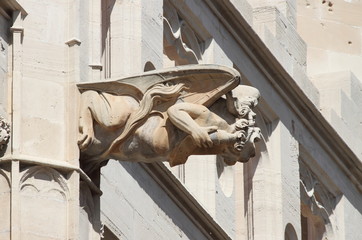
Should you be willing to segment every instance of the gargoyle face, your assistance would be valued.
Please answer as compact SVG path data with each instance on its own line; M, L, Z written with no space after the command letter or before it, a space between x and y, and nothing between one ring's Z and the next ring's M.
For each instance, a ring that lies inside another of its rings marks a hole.
M0 115L0 150L2 150L7 143L10 137L10 126Z
M258 142L261 138L261 132L260 128L256 127L249 127L247 136L244 143L242 144L242 148L240 144L236 144L233 146L229 146L224 153L220 154L224 159L225 163L228 165L233 165L237 162L245 162L249 161L249 159L255 156L255 142Z

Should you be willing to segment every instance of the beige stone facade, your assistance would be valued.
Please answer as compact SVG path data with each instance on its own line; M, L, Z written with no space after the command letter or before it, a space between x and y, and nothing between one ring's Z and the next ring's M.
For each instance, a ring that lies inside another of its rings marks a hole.
M0 6L0 240L37 239L216 239L360 240L362 235L362 110L362 84L362 5L360 1L274 0L135 0L58 0L50 1L28 0L1 0ZM78 147L83 85L108 81L118 81L133 76L146 75L148 71L165 72L162 69L189 64L211 64L235 69L241 74L241 83L258 89L261 97L255 110L257 127L261 130L262 138L256 145L256 155L246 163L237 163L230 167L217 155L192 155L186 163L171 168L167 162L143 163L111 160L104 166L90 173L80 162L81 152Z

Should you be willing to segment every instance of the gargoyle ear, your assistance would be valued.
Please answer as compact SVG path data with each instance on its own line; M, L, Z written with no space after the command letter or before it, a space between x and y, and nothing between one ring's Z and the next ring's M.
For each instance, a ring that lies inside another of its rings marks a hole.
M236 104L238 100L238 99L233 97L231 90L230 92L229 92L225 94L226 96L226 105L228 110L232 115L237 116L238 116L238 112L236 108Z

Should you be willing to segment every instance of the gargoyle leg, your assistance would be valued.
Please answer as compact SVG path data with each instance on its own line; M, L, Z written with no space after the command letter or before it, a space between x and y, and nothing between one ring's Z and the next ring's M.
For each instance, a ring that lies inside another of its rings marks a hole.
M95 140L94 131L94 122L100 125L106 129L118 129L124 127L125 124L131 113L135 111L140 107L137 101L131 97L127 96L117 96L107 93L98 93L97 91L89 90L82 93L81 98L80 123L79 122L80 130L79 128L80 134L78 144L81 150L85 149Z

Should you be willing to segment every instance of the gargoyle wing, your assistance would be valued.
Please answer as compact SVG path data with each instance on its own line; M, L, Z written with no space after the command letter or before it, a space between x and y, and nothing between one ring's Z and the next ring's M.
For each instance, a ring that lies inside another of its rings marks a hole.
M187 102L205 105L207 107L211 105L224 94L239 85L240 81L240 76L238 72L232 68L216 65L203 65L187 65L146 72L141 75L120 79L103 81L101 82L92 82L78 83L77 85L80 91L93 90L102 92L106 92L117 95L129 95L140 101L143 97L144 93L155 85L161 83L175 85L173 84L183 83L187 89L181 93L180 99Z

